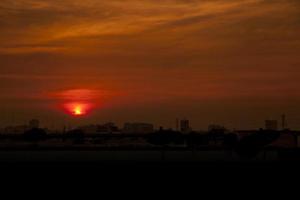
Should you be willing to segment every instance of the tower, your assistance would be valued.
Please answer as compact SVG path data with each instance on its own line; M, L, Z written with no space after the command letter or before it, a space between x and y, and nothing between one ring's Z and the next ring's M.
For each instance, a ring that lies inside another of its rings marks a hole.
M190 124L189 120L183 119L185 120L181 120L180 123L180 131L182 132L186 132L190 131Z
M282 116L282 130L285 130L287 127L286 119L286 115L284 113Z
M176 131L179 131L179 119L177 117L176 122Z

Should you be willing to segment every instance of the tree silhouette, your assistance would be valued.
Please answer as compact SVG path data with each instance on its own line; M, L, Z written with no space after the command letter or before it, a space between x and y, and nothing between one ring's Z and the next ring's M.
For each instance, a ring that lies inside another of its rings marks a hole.
M237 146L238 142L238 137L237 135L233 133L228 133L230 134L226 134L224 137L224 143L225 147L235 148Z
M41 140L42 140L46 139L47 135L46 131L43 129L38 128L34 128L29 130L24 133L24 139L28 141L37 142Z
M150 134L147 137L147 142L151 144L158 145L162 146L170 144L178 144L176 145L184 144L184 140L183 135L182 133L170 130L160 130L160 131Z
M280 134L279 132L275 131L261 131L248 136L247 136L243 138L238 142L236 147L236 151L241 157L248 158L253 158L259 154L264 148L265 147L273 142L279 138Z
M76 130L72 130L68 132L67 133L68 137L69 137L73 139L73 143L76 144L83 144L85 139L84 131L83 131L79 129L74 129Z
M191 133L187 136L187 145L190 147L195 146L208 145L209 143L209 135L207 134L201 134L193 132Z

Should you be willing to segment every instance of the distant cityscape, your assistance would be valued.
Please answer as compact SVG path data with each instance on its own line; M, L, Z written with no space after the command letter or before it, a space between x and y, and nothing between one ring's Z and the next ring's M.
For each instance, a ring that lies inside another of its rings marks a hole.
M60 131L40 127L40 121L36 119L31 119L27 125L13 126L9 126L1 130L0 139L0 147L17 146L21 146L33 141L40 146L64 146L80 145L88 147L94 146L104 146L126 147L126 146L143 148L148 147L162 146L183 147L225 147L223 148L233 147L245 138L250 138L256 136L261 143L259 137L270 136L271 140L264 146L273 147L296 148L300 143L300 131L292 130L288 129L285 115L282 115L281 124L276 120L265 120L265 127L255 130L228 130L225 126L213 124L208 126L208 130L204 131L193 130L188 119L176 119L176 130L171 129L167 129L160 127L157 131L152 123L127 123L121 128L111 122L103 124L96 124L80 126L75 128L69 129L65 127Z
M95 134L99 133L114 134L126 133L141 134L149 134L155 132L155 125L150 123L140 122L126 122L122 127L118 127L114 122L108 122L103 124L92 124L80 126L73 128L65 125L61 130L45 128L43 130L50 134L53 133L65 133L74 129L79 130L87 134ZM4 128L0 129L0 134L22 134L29 130L34 129L41 129L40 122L38 119L32 119L27 124L11 126L7 126ZM271 130L275 131L288 129L285 115L281 115L281 124L276 120L265 120L265 125L264 130ZM198 131L193 129L190 125L190 120L186 119L176 119L176 127L174 131L183 133L198 132L204 132L202 131ZM218 130L223 129L229 131L222 125L213 124L209 125L207 130L210 131L218 129ZM160 129L164 129L164 127L160 127ZM240 132L235 130L232 132ZM170 130L174 129L167 129Z
M176 129L170 129L162 127L155 129L155 125L150 123L134 122L125 123L123 127L119 127L114 123L95 124L80 126L73 128L67 128L66 126L61 130L53 130L41 127L39 120L35 119L30 120L27 125L13 126L9 126L1 130L0 135L0 151L2 156L0 162L20 160L33 160L37 161L44 160L48 161L49 159L55 162L60 159L63 161L75 159L76 161L90 159L98 161L117 160L117 161L128 160L138 161L139 160L149 161L153 160L158 161L172 160L183 161L224 161L259 160L267 161L272 160L295 160L300 161L300 131L294 130L290 130L287 125L286 115L281 115L281 121L275 120L265 120L265 127L254 130L230 130L221 125L215 124L209 125L206 131L193 130L188 119L175 119Z

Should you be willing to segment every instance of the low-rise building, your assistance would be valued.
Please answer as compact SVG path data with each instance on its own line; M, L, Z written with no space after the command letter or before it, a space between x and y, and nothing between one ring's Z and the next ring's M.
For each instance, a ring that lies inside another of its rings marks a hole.
M35 119L32 119L29 123L30 130L31 129L38 129L40 127L40 123L39 120Z
M99 125L85 125L87 126L82 126L77 129L83 130L82 131L86 134L94 134L99 132Z
M113 123L107 123L102 125L96 124L98 125L91 124L93 125L82 126L77 129L83 130L82 131L86 134L92 134L109 133L114 133L119 132L119 128Z
M115 133L120 131L119 129L114 123L110 122L99 126L99 132L102 133Z
M268 130L277 131L278 129L278 121L276 120L266 120L265 123L265 129Z
M17 126L9 126L5 128L4 127L4 132L2 133L7 134L23 134L27 131L30 130L30 127L26 125L21 125Z
M153 133L154 131L154 126L153 124L145 123L125 123L123 130L123 133L127 133L140 134L146 134Z

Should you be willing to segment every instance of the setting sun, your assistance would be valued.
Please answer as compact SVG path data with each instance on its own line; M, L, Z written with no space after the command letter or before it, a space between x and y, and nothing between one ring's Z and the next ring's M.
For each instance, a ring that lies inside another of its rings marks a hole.
M82 109L80 106L76 106L78 107L75 107L74 111L74 115L77 115L78 116L83 114Z
M87 103L68 103L64 105L64 107L67 113L69 113L69 114L77 117L82 116L84 116L88 114L91 110L91 104Z
M53 92L53 97L57 98L60 102L60 106L58 107L62 108L65 113L74 117L82 117L86 116L90 114L92 110L98 108L99 104L99 91L90 89L69 89L71 90L66 90L55 92ZM97 101L97 106L96 104Z

